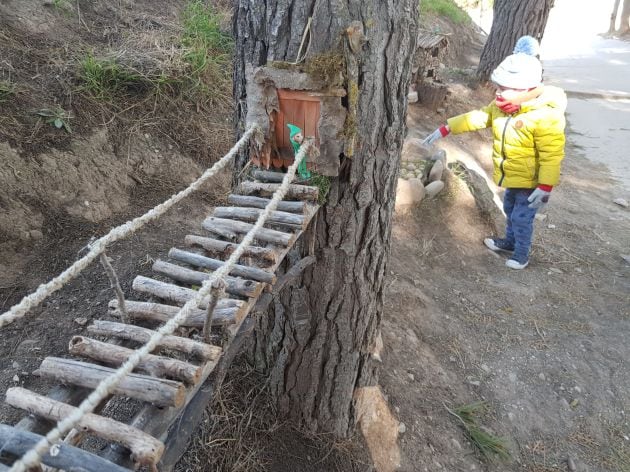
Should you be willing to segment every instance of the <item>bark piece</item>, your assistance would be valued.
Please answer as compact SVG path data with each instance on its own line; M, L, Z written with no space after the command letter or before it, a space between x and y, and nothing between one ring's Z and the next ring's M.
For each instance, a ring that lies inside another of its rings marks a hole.
M185 389L183 383L132 373L125 377L112 393L149 402L162 407L182 406L185 398ZM94 389L104 379L113 373L114 369L94 364L68 359L52 357L47 357L35 372L39 376L58 381L64 384L74 385Z
M87 329L89 333L108 337L114 337L122 339L130 340L145 344L156 332L149 329L133 325L101 320L95 320L93 325L89 326ZM193 355L205 361L212 360L217 360L221 353L221 348L194 340L178 336L170 335L165 335L159 342L158 346L179 351L184 353Z
M206 230L217 234L218 230L222 231L226 230L231 233L236 234L247 234L254 226L253 224L227 219L213 217L209 217L202 223L202 227ZM255 239L271 243L282 246L289 246L296 240L293 234L266 228L260 228L255 235Z
M158 273L167 276L176 281L192 285L201 285L203 282L211 277L211 273L197 271L159 260L153 264L153 270ZM230 277L228 276L223 279L226 283L226 287L225 291L230 294L238 295L246 297L255 297L259 295L263 288L261 283L252 280Z
M138 464L152 466L156 464L163 452L164 446L161 442L137 429L114 420L90 413L84 415L78 424L78 428L85 430L103 439L120 443L130 450L134 461ZM6 403L12 406L49 419L57 421L61 420L72 414L77 408L58 402L20 387L14 387L7 390L6 395Z
M248 181L244 181L239 186L237 190L239 194L248 195L259 195L267 197L271 197L277 191L281 184L260 183ZM300 200L317 201L319 193L318 187L290 184L286 193L285 198L292 198Z
M74 336L71 340L69 346L69 353L76 355L86 357L116 366L122 365L135 351L127 348L95 340L81 336ZM201 367L171 358L149 354L142 360L138 363L137 368L157 377L167 376L193 384L197 383L201 374Z
M175 248L172 248L168 254L171 258L184 263L199 267L216 270L223 266L225 262ZM230 272L230 274L243 277L257 281L271 284L275 282L275 276L274 274L258 268L240 265L235 265Z
M177 314L181 307L149 302L132 301L126 300L125 304L131 318L154 321L161 323L165 323ZM213 315L213 325L228 325L234 323L235 317L238 307L216 308ZM194 308L189 316L183 320L180 326L189 327L202 327L204 323L206 315L205 310ZM110 315L118 316L118 303L116 299L109 302Z

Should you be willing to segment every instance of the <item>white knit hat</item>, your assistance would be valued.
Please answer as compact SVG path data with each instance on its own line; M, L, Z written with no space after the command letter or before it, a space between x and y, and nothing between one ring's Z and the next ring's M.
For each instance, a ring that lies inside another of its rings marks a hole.
M528 89L536 87L542 84L542 65L535 55L539 52L539 46L538 41L529 36L524 36L518 40L513 54L504 59L494 71L491 76L491 81L503 87L517 89Z

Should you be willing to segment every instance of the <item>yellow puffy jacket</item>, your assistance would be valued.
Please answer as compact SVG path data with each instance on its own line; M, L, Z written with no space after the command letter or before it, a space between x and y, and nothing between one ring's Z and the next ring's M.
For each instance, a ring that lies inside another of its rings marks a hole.
M553 186L558 183L560 174L560 165L564 156L565 134L565 119L564 114L567 102L566 95L562 89L551 86L544 86L543 93L536 98L522 104L520 111L512 115L502 112L493 101L489 106L448 119L448 125L452 133L455 134L492 127L494 140L493 145L494 180L497 185L507 188L534 188L540 184Z

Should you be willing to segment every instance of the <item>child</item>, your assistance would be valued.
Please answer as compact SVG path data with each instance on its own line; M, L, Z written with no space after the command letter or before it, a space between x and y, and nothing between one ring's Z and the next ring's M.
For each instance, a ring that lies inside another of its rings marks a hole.
M539 45L533 37L525 36L519 39L512 55L508 56L492 73L491 80L497 87L495 100L486 107L448 119L447 124L440 127L424 140L427 145L450 133L457 134L492 127L494 140L493 145L494 180L497 185L505 188L504 209L507 218L505 238L486 238L483 243L492 251L508 251L513 253L505 264L511 269L523 269L528 265L534 218L537 211L545 206L553 188L559 181L561 162L564 156L566 95L562 89L542 85L542 66L537 57Z

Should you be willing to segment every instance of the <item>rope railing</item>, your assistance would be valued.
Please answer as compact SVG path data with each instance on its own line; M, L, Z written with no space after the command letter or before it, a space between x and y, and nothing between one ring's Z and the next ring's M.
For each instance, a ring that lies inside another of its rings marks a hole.
M257 125L253 125L243 135L227 154L208 169L195 181L186 188L141 216L112 229L109 233L90 244L88 252L59 275L48 282L39 286L36 291L26 296L17 304L0 316L0 328L5 326L25 316L30 310L38 305L54 292L60 289L75 278L95 259L105 252L107 246L132 234L149 222L161 216L180 201L199 189L202 185L219 172L224 169L250 139L255 134L261 131Z
M61 439L64 434L74 428L85 414L90 413L138 364L144 357L155 349L163 337L172 333L190 314L206 296L210 295L215 287L220 286L237 262L254 240L257 232L262 228L267 219L284 197L295 175L297 168L308 152L312 144L308 142L302 145L296 156L294 163L290 166L281 184L255 223L226 262L203 282L196 295L190 300L184 304L177 314L155 332L145 345L136 350L116 371L102 381L74 412L56 425L51 431L17 461L13 465L9 472L23 472L40 464L42 455L46 453L52 445Z

